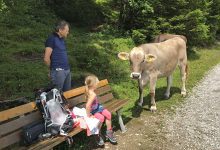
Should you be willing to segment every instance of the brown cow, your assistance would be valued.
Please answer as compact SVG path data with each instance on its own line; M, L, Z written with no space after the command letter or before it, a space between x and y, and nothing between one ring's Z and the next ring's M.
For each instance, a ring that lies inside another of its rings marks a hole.
M156 83L157 79L163 77L167 77L167 88L165 93L165 97L169 99L170 93L170 89L172 82L172 75L177 65L179 66L181 75L182 82L181 95L186 96L186 91L185 84L187 68L187 62L186 43L181 37L176 37L160 43L155 43L143 44L139 46L132 49L130 53L122 52L119 53L118 56L121 60L130 60L131 70L132 71L131 76L134 79L138 79L139 87L139 105L142 106L143 102L143 89L145 85L149 82L150 86L151 104L150 111L156 111L155 95L155 91Z
M156 36L153 42L153 43L157 43L162 42L175 37L181 37L187 44L187 38L186 37L182 35L168 34L161 34L157 36Z

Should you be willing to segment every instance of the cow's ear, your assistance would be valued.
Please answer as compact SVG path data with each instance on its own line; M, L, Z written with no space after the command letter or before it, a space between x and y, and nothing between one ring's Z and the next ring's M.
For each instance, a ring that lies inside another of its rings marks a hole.
M157 59L157 57L155 55L151 54L146 54L145 57L145 61L148 63L150 63Z
M118 53L118 55L119 59L124 60L129 60L129 53L125 52L122 52Z

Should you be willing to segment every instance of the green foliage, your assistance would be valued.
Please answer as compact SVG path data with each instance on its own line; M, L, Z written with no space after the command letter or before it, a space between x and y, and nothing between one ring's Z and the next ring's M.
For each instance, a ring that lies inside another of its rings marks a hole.
M75 40L79 43L75 44L74 47L73 57L75 57L77 64L78 72L84 72L88 73L97 74L101 79L106 78L112 79L116 79L120 77L125 75L124 71L121 71L119 66L123 65L121 64L116 63L118 59L117 54L119 50L124 50L129 44L131 48L133 45L132 41L127 39L122 40L120 37L109 35L98 33L99 34L89 33L91 34L77 36ZM116 39L118 39L122 42L117 42L119 41Z
M98 5L100 10L102 14L103 20L106 23L113 24L117 23L119 15L119 12L117 6L118 8L117 4L117 0L95 0L96 5Z
M209 38L209 27L210 26L206 25L206 18L201 10L198 9L191 12L186 15L186 21L185 26L186 24L186 30L188 31L187 36L190 42L190 44L194 45L198 44L199 45L204 44L208 44L204 41L207 41Z
M128 30L147 30L145 35L147 40L150 41L157 35L161 33L168 33L181 34L186 36L189 40L189 45L194 46L203 46L208 45L214 42L219 31L220 8L220 4L219 0L197 0L193 1L187 0L177 0L179 1L171 0L164 1L162 0L137 0L125 1L121 0L120 6L120 10L119 27Z
M0 43L1 50L0 55L1 68L0 75L0 93L1 99L12 99L18 97L25 96L29 97L33 100L33 91L35 88L39 88L48 84L47 69L43 64L42 59L44 44L45 39L51 31L51 27L57 18L51 10L47 8L44 0L21 0L17 1L11 0L1 0L0 6L3 6L0 12L0 28L1 32Z
M144 32L145 31L145 33L147 32L146 31L145 29L144 31L142 30L132 30L132 38L135 44L138 45L145 43L146 39L146 34L145 35Z
M129 0L125 1L121 0L120 16L119 21L120 28L129 29L137 29L142 27L146 24L145 20L146 22L150 16L153 12L153 8L152 7L148 1L149 0ZM147 19L142 19L145 18Z
M9 0L3 0L4 3L7 9L4 9L0 17L1 22L7 25L12 28L14 28L20 26L24 26L35 27L38 23L46 24L50 23L54 21L55 17L48 8L46 8L45 2L42 0L21 0L17 1L13 0L7 1Z
M219 10L220 6L220 0L213 0L210 6L210 11L207 21L210 26L210 42L212 43L217 39L215 38L220 38L220 34L219 36L220 30L220 8Z
M4 1L2 0L0 0L0 12L5 11L3 10L7 9L7 7Z
M77 24L81 26L92 26L98 24L99 24L104 21L104 12L102 12L104 9L102 6L105 6L104 1L97 1L96 3L96 0L61 0L51 0L50 3L50 5L59 16L70 22Z

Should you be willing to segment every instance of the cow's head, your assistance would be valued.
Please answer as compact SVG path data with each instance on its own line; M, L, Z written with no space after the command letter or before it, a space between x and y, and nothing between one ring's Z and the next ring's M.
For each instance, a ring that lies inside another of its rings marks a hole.
M129 60L130 62L131 69L132 73L131 74L131 78L136 79L140 79L141 77L141 75L144 69L148 69L144 67L146 63L152 63L156 58L156 56L152 54L145 54L142 48L140 47L134 47L131 51L130 53L124 52L122 52L118 53L118 57L122 60Z

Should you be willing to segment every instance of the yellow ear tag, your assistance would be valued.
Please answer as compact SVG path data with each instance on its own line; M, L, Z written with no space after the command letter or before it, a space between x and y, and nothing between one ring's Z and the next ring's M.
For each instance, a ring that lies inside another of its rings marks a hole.
M151 57L149 57L147 61L148 63L149 61L149 63L153 61L153 58Z
M154 61L155 59L156 58L152 55L147 55L146 62L150 63Z
M129 54L125 52L120 52L118 55L118 57L122 60L128 60L129 59L128 56Z

